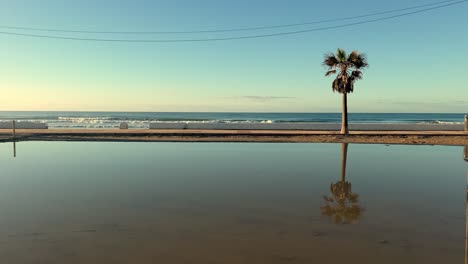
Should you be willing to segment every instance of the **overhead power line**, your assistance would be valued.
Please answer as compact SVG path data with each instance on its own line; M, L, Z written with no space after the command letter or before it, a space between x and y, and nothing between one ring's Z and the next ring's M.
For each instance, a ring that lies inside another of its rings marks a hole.
M467 2L468 0L459 1L438 6L419 10L396 15L379 18L370 20L366 20L357 22L326 27L302 30L275 33L259 35L240 36L236 37L212 38L176 39L161 39L157 40L147 39L120 39L90 38L68 37L45 35L39 35L9 32L0 32L0 34L7 35L20 36L36 38L58 39L63 40L83 41L104 42L121 42L144 43L164 43L187 42L199 42L220 41L237 40L248 39L263 38L279 36L292 35L305 33L319 31L323 31L332 29L341 28L377 22L416 14L430 11Z
M307 22L287 24L266 26L239 28L223 29L204 30L182 31L96 31L80 30L60 29L25 27L21 27L0 25L0 28L17 30L36 31L46 32L69 33L96 34L186 34L209 33L234 32L243 31L249 31L271 29L294 27L335 22L351 20L394 13L400 12L432 6L455 2L458 0L447 0L427 4L379 12L360 15L347 17L322 20Z

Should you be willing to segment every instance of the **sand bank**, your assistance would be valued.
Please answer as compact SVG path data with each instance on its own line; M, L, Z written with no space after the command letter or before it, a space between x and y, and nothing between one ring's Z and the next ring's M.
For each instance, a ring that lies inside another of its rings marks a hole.
M468 132L458 131L353 131L347 136L342 136L336 131L271 130L173 130L118 130L114 129L110 130L58 129L50 129L48 130L17 130L15 139L12 137L11 130L0 130L0 142L17 141L106 141L167 142L292 142L302 143L311 142L336 143L340 142L359 143L404 144L449 145L468 145Z

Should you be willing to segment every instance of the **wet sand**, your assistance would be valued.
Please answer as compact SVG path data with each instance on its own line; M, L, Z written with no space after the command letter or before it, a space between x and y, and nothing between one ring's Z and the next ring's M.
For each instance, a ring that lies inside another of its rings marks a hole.
M392 225L393 233L381 227L372 228L344 225L333 226L325 223L321 223L320 219L309 219L305 213L302 217L293 217L286 215L274 215L263 212L227 212L218 208L218 213L184 209L182 210L158 211L159 216L138 214L139 219L129 219L128 215L104 222L82 221L82 227L51 227L43 233L29 233L9 234L0 243L3 263L35 263L40 260L44 263L85 263L89 264L112 263L203 263L263 263L267 264L302 263L383 263L462 263L459 252L463 252L463 240L443 241L434 241L433 233L423 234L410 230L404 231ZM424 254L427 252L439 252L439 254Z
M11 130L0 130L0 142L17 141L93 141L148 142L273 142L306 143L310 142L321 143L368 143L391 144L412 144L435 145L468 145L468 132L460 131L353 131L347 136L340 135L338 131L316 131L294 130L198 130L177 129L157 130L140 129L142 130L94 129L48 129L46 130L16 130L16 138L13 138Z

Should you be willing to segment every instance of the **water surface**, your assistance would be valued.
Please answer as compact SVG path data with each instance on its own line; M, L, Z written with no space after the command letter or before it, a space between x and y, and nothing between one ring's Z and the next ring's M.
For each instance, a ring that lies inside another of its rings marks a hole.
M168 122L172 123L209 124L245 124L284 123L341 123L341 113L223 113L171 112L48 112L0 111L0 122L14 120L39 122L48 123L49 128L118 128L121 122L127 122L131 128L148 128L149 123ZM460 113L349 113L349 123L385 124L463 124L464 118L464 114Z
M464 263L465 249L465 215L467 165L462 156L463 148L459 147L314 144L166 143L106 143L16 142L16 158L13 157L13 143L0 144L0 263L301 263Z

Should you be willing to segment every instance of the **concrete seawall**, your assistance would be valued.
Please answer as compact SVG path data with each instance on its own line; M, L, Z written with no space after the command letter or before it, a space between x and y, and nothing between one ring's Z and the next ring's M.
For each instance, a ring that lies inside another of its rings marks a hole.
M150 123L149 129L177 129L200 130L300 130L323 131L339 131L341 127L341 124L329 123ZM350 130L353 131L464 131L464 124L350 124Z
M48 129L48 125L46 123L32 122L26 122L28 121L21 122L21 121L15 123L16 129ZM13 129L13 122L0 122L0 129Z

